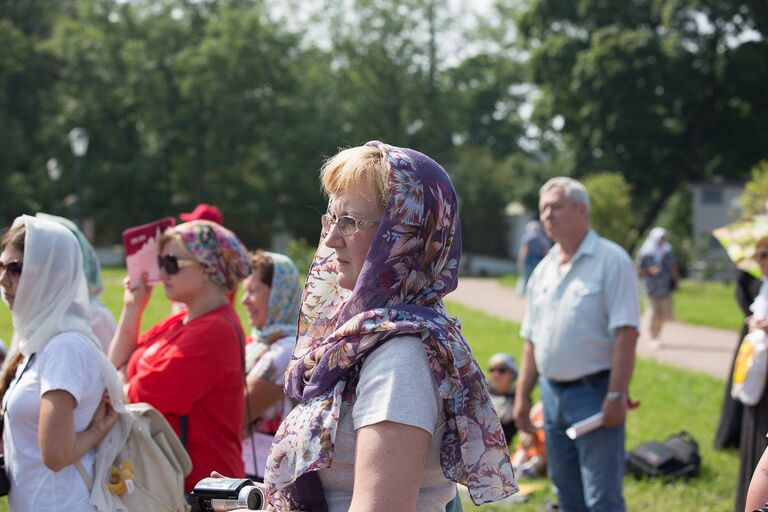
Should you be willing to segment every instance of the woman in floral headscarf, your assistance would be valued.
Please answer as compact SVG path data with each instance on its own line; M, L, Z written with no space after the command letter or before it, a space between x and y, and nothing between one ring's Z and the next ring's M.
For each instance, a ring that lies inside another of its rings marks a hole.
M263 481L266 458L272 443L274 435L283 418L290 412L295 403L284 395L284 375L294 347L302 290L297 269L291 259L281 254L262 251L257 251L252 256L253 272L243 283L244 294L241 300L247 311L253 328L249 342L246 347L247 399L244 420L251 423L244 428L243 453L247 476L257 481Z
M466 485L475 504L502 499L517 489L501 427L495 415L482 374L461 331L458 320L448 315L441 299L456 287L461 247L456 194L446 173L435 161L416 151L375 142L342 151L326 163L320 177L331 202L323 218L323 236L305 285L297 343L286 376L286 394L300 401L279 428L267 463L266 476L271 510L355 510L444 511L456 494L455 481Z
M244 476L240 437L244 396L243 373L243 333L239 319L227 296L251 271L250 258L244 246L231 231L211 221L191 221L168 229L159 240L160 252L158 260L167 298L185 305L185 311L171 315L139 336L141 318L152 291L145 278L137 288L130 288L129 279L125 279L124 303L115 338L110 348L110 358L115 366L123 371L126 381L126 395L130 402L149 402L162 413L180 437L190 455L194 467L185 480L185 491L190 492L196 482L205 477L216 467L234 476Z

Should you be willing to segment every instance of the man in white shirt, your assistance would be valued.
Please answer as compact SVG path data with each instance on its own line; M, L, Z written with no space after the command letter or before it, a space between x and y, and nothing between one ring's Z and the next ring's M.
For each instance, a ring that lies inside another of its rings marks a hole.
M529 419L531 393L538 379L544 409L548 472L557 490L561 510L568 512L623 512L622 479L624 472L625 419L627 410L627 393L634 366L639 322L639 297L637 280L632 260L624 250L616 244L600 237L589 227L589 195L582 184L570 178L552 178L541 188L539 204L540 218L548 235L556 244L536 268L527 285L528 308L521 328L521 336L526 339L516 393L515 420L520 430L534 432ZM603 412L603 427L571 440L565 432L569 426L599 412Z

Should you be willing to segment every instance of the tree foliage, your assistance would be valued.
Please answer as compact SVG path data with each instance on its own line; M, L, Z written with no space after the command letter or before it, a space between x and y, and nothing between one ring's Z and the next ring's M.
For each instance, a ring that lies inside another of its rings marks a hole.
M762 160L752 168L750 180L746 184L743 192L739 198L739 203L742 208L742 215L745 219L760 214L765 214L768 203L768 160Z
M636 221L636 215L631 205L632 191L629 185L619 173L604 172L590 176L582 182L589 192L591 206L590 211L590 224L600 235L615 242L629 250L637 235L633 228Z
M559 116L564 120L561 135L573 154L573 173L583 176L609 167L624 176L634 191L633 205L640 213L638 231L645 231L668 198L686 183L706 179L715 174L738 177L764 155L768 142L768 128L764 122L768 111L768 101L763 91L768 75L768 44L764 34L768 5L764 2L741 2L726 0L641 0L630 2L597 2L558 0L532 0L519 15L519 26L526 48L531 52L530 71L542 94L536 113L541 126Z
M763 92L768 76L768 9L762 1L700 0L597 2L556 0L500 1L473 33L457 30L470 1L459 8L447 0L320 0L316 2L243 0L27 0L0 3L0 174L9 194L0 205L0 220L5 224L20 213L44 210L71 216L75 197L74 164L65 136L74 125L87 128L92 142L83 163L85 215L94 220L97 244L116 243L123 228L190 209L200 200L220 205L227 223L251 246L267 246L274 231L284 230L314 246L318 232L318 214L325 206L316 175L324 159L341 148L375 139L419 149L440 161L455 180L462 204L465 249L505 255L506 205L516 199L535 210L539 185L554 174L585 177L607 168L621 175L631 189L636 232L642 232L671 195L687 182L718 174L738 178L766 154L768 98ZM53 156L60 160L65 174L55 186L46 176L44 163Z

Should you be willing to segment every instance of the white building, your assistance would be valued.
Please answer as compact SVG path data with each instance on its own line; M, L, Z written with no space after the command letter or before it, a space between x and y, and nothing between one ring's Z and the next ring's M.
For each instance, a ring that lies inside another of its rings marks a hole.
M692 198L692 221L693 237L702 249L708 248L706 256L695 266L695 270L703 271L705 266L709 265L718 267L714 277L727 278L731 277L732 266L729 261L726 252L712 234L713 230L735 221L741 218L741 207L738 200L744 189L743 185L723 182L722 178L715 177L711 182L694 184L689 187Z

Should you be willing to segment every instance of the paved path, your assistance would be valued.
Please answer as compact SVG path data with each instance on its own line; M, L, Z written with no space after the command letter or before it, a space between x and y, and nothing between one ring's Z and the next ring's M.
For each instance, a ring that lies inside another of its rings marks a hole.
M651 358L663 363L682 368L706 373L724 379L728 372L738 336L738 332L696 326L675 322L665 324L662 335L665 345L659 349L651 349L647 332L648 319L644 317L637 352L640 357ZM500 285L495 279L462 277L456 290L447 296L447 300L480 310L501 318L517 322L521 322L525 309L525 299L517 295L513 289Z

